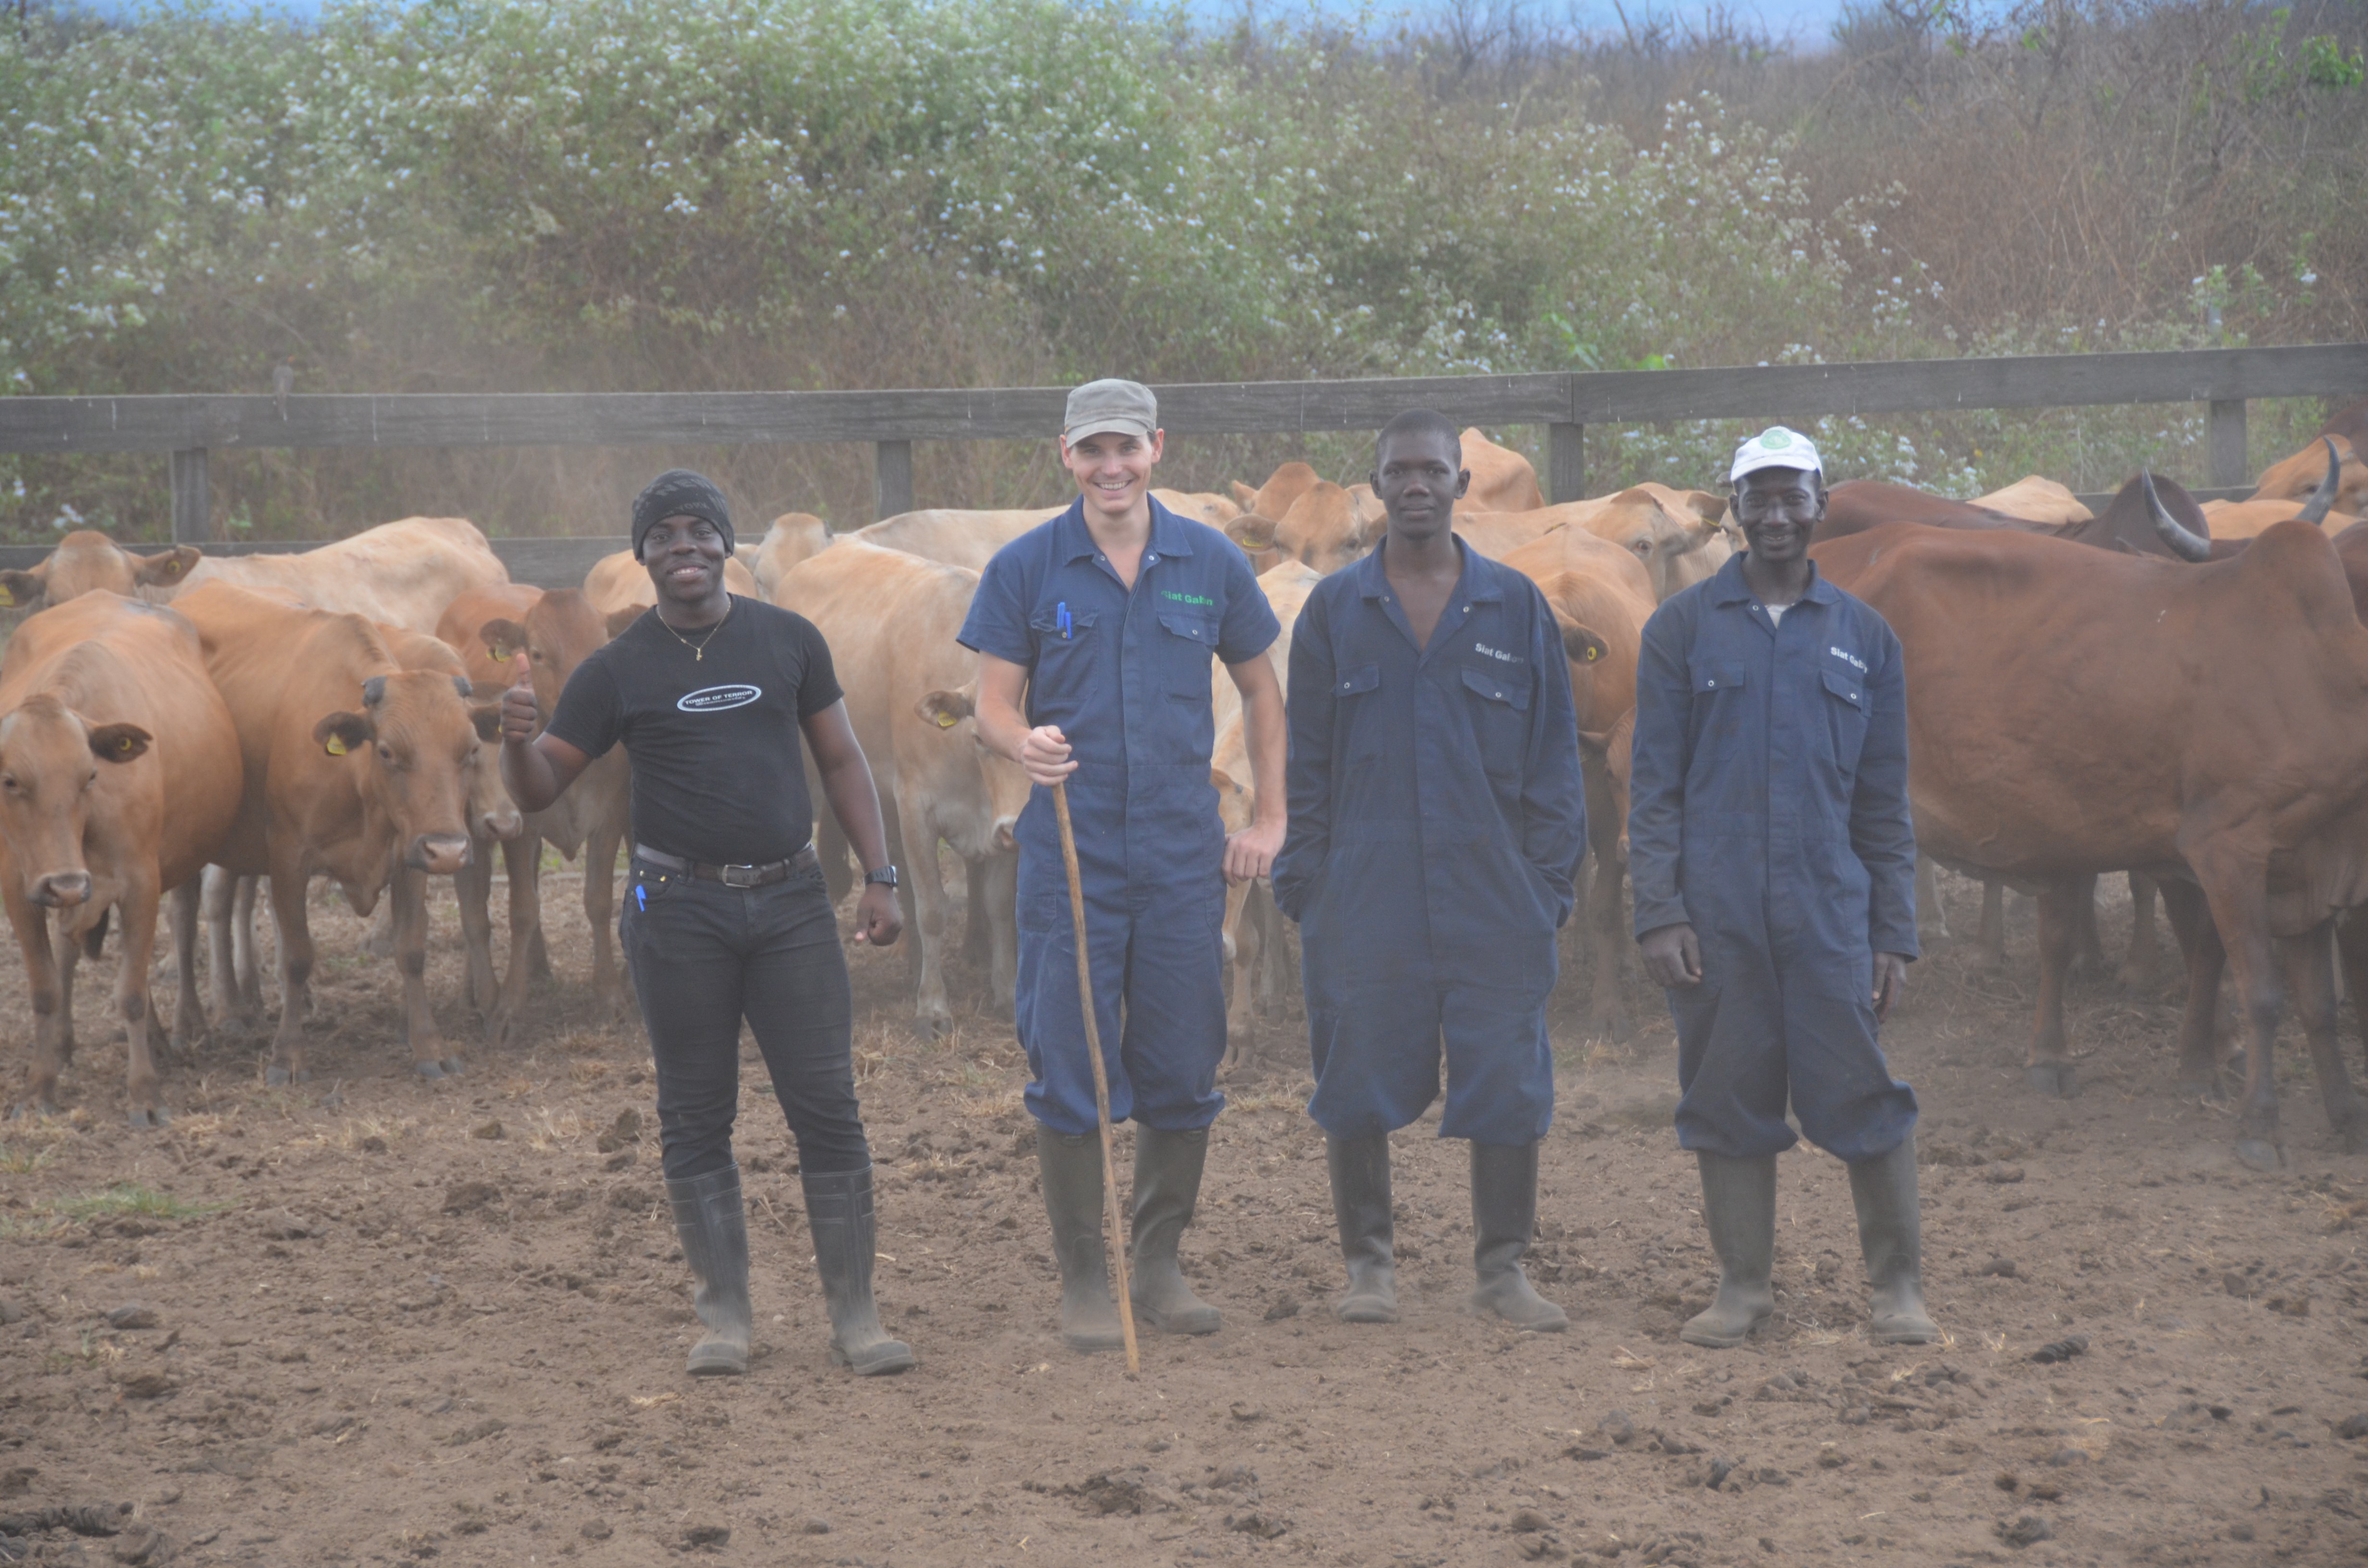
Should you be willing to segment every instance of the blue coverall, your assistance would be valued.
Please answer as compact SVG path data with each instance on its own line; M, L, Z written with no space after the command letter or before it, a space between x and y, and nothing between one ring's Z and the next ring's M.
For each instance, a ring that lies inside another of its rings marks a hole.
M1094 994L1114 1122L1131 1118L1166 1132L1205 1129L1224 1104L1213 1080L1226 1043L1223 991L1224 831L1210 768L1214 744L1211 656L1235 665L1264 654L1281 629L1243 553L1224 534L1151 502L1151 531L1130 592L1088 532L1082 501L1002 548L989 562L958 640L965 646L1029 668L1027 715L1031 726L1058 725L1078 766L1066 785L1085 897ZM1067 1137L1094 1132L1099 1126L1079 1000L1072 912L1052 791L1038 786L1019 820L1017 1029L1033 1074L1025 1103L1041 1123Z
M1376 551L1315 587L1293 632L1290 676L1289 828L1272 876L1277 906L1302 925L1303 968L1316 1085L1309 1114L1329 1135L1356 1138L1408 1125L1438 1096L1443 1040L1448 1088L1440 1135L1501 1144L1534 1143L1549 1129L1554 1085L1543 1009L1557 975L1555 932L1573 910L1575 876L1587 846L1583 785L1565 651L1553 611L1529 578L1459 544L1463 573L1426 647L1419 646Z
M1681 1147L1739 1159L1780 1153L1798 1141L1785 1119L1787 1095L1809 1141L1850 1164L1885 1154L1913 1131L1918 1102L1884 1062L1871 1000L1873 952L1918 956L1913 885L1916 855L1907 790L1906 690L1900 642L1874 609L1813 574L1805 595L1776 622L1750 592L1737 554L1714 575L1664 602L1644 629L1634 742L1629 854L1637 935L1686 921L1700 938L1703 979L1668 993L1679 1036L1681 1096L1675 1118Z

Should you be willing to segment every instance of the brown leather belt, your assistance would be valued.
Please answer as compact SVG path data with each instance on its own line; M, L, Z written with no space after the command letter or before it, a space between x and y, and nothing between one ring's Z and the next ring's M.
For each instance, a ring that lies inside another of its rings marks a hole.
M762 887L785 881L797 872L818 866L818 854L811 843L789 858L764 864L719 864L698 862L641 846L634 846L633 855L660 869L736 888Z

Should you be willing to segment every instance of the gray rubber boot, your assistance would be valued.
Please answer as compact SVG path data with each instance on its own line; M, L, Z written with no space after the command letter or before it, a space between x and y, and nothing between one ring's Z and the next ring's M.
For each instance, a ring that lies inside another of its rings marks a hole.
M1349 1277L1349 1290L1336 1305L1337 1315L1345 1323L1394 1324L1398 1318L1395 1292L1390 1158L1386 1133L1351 1138L1326 1138L1326 1155L1336 1221Z
M1219 1311L1198 1298L1179 1271L1178 1254L1181 1235L1193 1218L1206 1159L1208 1131L1165 1131L1138 1124L1136 1128L1130 1286L1136 1317L1164 1333L1196 1335L1215 1333L1222 1324Z
M900 1372L917 1364L908 1346L882 1332L872 1291L876 1236L872 1168L868 1166L854 1172L801 1175L809 1226L832 1328L831 1351L834 1358L863 1377Z
M1492 1312L1527 1332L1563 1332L1569 1324L1565 1312L1535 1292L1520 1264L1534 1234L1537 1199L1538 1144L1501 1145L1475 1142L1471 1144L1471 1182L1475 1240L1474 1261L1478 1285L1472 1299L1474 1308Z
M752 1315L748 1290L748 1251L739 1171L735 1164L715 1172L682 1180L667 1179L666 1186L684 1257L696 1280L694 1309L708 1333L690 1350L686 1367L693 1376L734 1375L746 1371L752 1331Z
M1870 1286L1870 1337L1877 1344L1928 1345L1939 1339L1939 1329L1927 1313L1920 1283L1920 1229L1915 1141L1912 1133L1888 1153L1849 1165L1850 1184Z
M1104 1233L1104 1189L1099 1133L1068 1138L1040 1125L1037 1130L1041 1181L1063 1283L1060 1316L1063 1339L1071 1348L1090 1353L1121 1349L1124 1338L1110 1288Z
M1734 1348L1766 1324L1773 1312L1771 1283L1777 1164L1775 1155L1737 1158L1698 1152L1706 1229L1721 1267L1720 1284L1712 1305L1684 1324L1679 1336L1686 1343L1713 1348Z

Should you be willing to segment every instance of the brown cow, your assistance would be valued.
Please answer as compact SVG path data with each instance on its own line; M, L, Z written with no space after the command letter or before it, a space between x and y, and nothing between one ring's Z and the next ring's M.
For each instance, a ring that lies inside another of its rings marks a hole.
M768 597L781 576L798 563L830 545L830 535L822 519L807 513L786 513L773 520L755 551L755 559L749 562L757 597Z
M1212 493L1199 493L1160 488L1151 491L1153 497L1178 515L1220 529L1241 515L1241 508L1231 498Z
M2271 1044L2283 999L2273 963L2282 958L2297 989L2329 1119L2349 1144L2368 1132L2368 1112L2351 1087L2334 1042L2332 972L2325 934L2332 909L2363 900L2349 888L2294 888L2328 866L2319 838L2357 809L2368 786L2368 641L2335 548L2315 527L2284 523L2267 530L2235 560L2192 566L2078 549L2035 535L1886 527L1815 550L1822 572L1873 606L1900 636L1908 661L1911 777L1920 841L1939 861L2039 886L2043 966L2038 1015L2026 1075L2034 1087L2059 1094L2071 1086L2061 1009L2072 934L2068 891L2096 872L2129 869L2196 883L2227 949L2248 1024L2248 1082L2237 1152L2248 1165L2272 1169L2281 1160ZM2216 1081L2205 1030L2183 1031L2182 1080L2206 1088Z
M1044 521L1060 515L1060 509L968 510L936 508L901 514L844 535L845 540L897 551L979 574L997 550Z
M655 590L645 567L627 550L604 556L588 571L581 591L604 619L625 609L646 609L655 605ZM746 597L761 597L754 574L735 555L724 558L724 577L729 592Z
M2354 439L2329 430L2314 438L2306 447L2266 469L2260 476L2251 501L2300 500L2312 495L2320 485L2330 449L2340 467L2340 479L2331 504L2336 510L2355 516L2368 510L2368 464L2360 458Z
M432 632L444 607L462 591L508 581L507 571L475 526L461 518L412 517L378 526L306 552L203 557L194 546L184 545L144 557L124 551L103 534L85 530L68 535L46 562L28 571L0 571L0 606L29 607L61 603L97 588L161 603L200 583L218 582L421 632Z
M543 811L527 815L525 833L504 848L510 899L511 960L489 1018L489 1038L508 1040L522 1023L529 978L550 971L541 927L539 881L542 843L549 842L569 861L584 856L583 903L592 937L592 993L602 1007L618 1006L631 985L630 974L620 969L614 948L614 878L620 847L631 845L631 769L625 748L619 746L589 763L574 785ZM511 681L517 654L526 653L540 715L547 722L575 668L641 613L628 608L603 618L580 589L543 592L524 611L509 615L458 616L451 629L467 656L473 681Z
M73 1050L72 985L77 954L97 955L110 910L120 911L122 929L115 1004L126 1027L129 1116L135 1128L166 1124L153 1053L149 978L161 893L195 886L239 810L241 768L237 733L206 671L196 630L180 615L108 592L92 592L30 618L14 632L0 661L0 891L26 962L35 1025L28 1100L43 1111L53 1110L58 1074ZM176 1049L192 1043L204 1024L196 982L194 902L177 896L175 922L178 995L169 1027ZM51 949L52 911L61 950Z
M1278 519L1252 511L1228 524L1224 531L1258 565L1264 560L1263 571L1286 561L1298 562L1327 576L1362 557L1385 532L1385 517L1362 511L1346 488L1320 479L1299 493L1288 509Z
M290 607L225 585L206 584L181 596L176 606L198 629L208 670L237 728L245 768L245 793L237 822L216 858L231 873L270 875L283 1002L266 1081L278 1085L307 1076L303 1029L314 950L306 913L305 885L319 871L336 878L356 913L368 915L392 886L405 1028L417 1073L432 1078L459 1071L427 1006L425 983L425 878L455 873L470 859L472 775L489 762L479 744L497 731L497 703L472 701L465 678L404 668L381 630L360 617Z
M1304 494L1319 482L1320 477L1312 466L1303 461L1293 460L1279 465L1263 486L1254 489L1237 481L1230 483L1230 491L1245 517L1257 517L1278 522Z
M1030 783L1019 766L989 751L979 740L975 719L976 660L955 641L978 585L976 572L862 542L859 533L798 566L784 578L776 596L822 630L843 689L848 717L879 789L892 857L903 869L913 921L917 1017L935 1033L951 1028L943 969L948 909L937 847L941 840L969 865L973 906L986 901L995 1001L1009 1009L1016 980L1016 820L1029 800ZM835 899L851 881L846 842L835 817L826 814L817 844Z
M1466 494L1454 504L1458 512L1512 512L1534 510L1546 505L1532 465L1521 454L1494 443L1476 426L1463 430L1460 439L1462 466L1471 476Z

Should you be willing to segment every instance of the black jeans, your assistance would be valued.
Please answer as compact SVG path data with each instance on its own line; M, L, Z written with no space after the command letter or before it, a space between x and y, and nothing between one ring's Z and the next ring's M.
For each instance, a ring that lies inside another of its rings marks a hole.
M739 1085L738 1040L744 1017L754 1034L797 1145L802 1171L817 1175L862 1170L871 1161L851 1076L851 987L836 919L819 869L808 869L768 887L739 889L658 869L636 858L630 868L620 927L620 946L631 968L655 1059L665 1176L677 1181L723 1169L732 1163L731 1137Z

